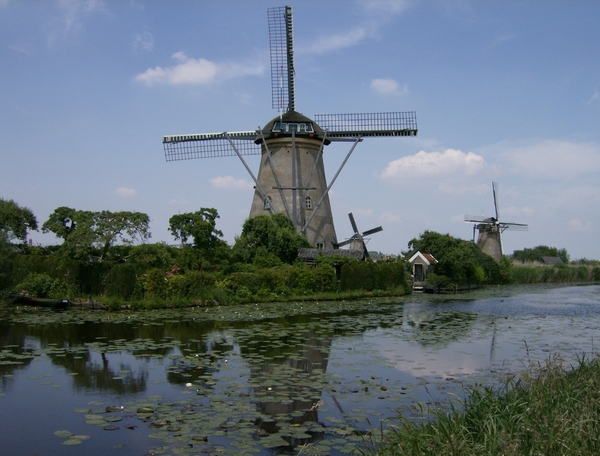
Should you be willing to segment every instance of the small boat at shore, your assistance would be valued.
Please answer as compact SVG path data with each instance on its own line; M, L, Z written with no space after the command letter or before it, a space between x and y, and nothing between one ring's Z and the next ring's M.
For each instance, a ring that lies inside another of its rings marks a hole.
M15 305L20 305L33 306L56 309L62 309L67 308L70 303L67 299L44 298L40 298L23 295L16 295L13 299L12 303Z

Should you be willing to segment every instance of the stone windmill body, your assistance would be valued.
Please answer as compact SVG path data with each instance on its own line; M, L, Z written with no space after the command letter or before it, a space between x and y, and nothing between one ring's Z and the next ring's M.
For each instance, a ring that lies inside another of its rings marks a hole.
M468 223L473 223L473 242L478 231L477 244L483 252L491 256L499 262L503 255L502 238L502 233L507 230L518 231L528 231L528 225L523 223L505 222L500 221L498 197L498 182L492 182L492 189L495 212L495 216L487 217L481 217L470 215L465 215L464 221Z
M249 216L253 217L262 214L284 213L290 218L297 232L306 236L310 243L319 248L330 249L338 245L329 198L329 191L358 143L366 137L399 136L416 136L418 131L415 112L397 112L354 114L332 114L316 115L313 120L296 111L295 105L294 62L292 7L287 6L268 9L273 107L279 111L279 115L267 123L265 127L250 131L163 136L163 145L167 161L230 156L238 156L256 185ZM350 143L350 148L332 180L327 182L323 161L324 147L337 141ZM243 156L260 154L261 158L257 177L252 171Z

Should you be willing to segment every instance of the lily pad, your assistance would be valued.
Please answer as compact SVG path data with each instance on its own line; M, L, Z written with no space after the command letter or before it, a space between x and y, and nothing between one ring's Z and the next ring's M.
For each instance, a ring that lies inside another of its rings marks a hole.
M82 441L78 439L72 438L70 438L62 442L63 445L67 445L69 446L74 445L78 445L82 443Z

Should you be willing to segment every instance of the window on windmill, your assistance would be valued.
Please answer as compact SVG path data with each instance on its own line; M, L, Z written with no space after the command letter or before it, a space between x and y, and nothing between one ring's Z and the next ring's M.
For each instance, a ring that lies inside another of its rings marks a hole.
M271 201L270 197L266 197L264 201L264 209L268 209L267 210L271 208Z
M305 199L305 208L309 210L311 210L313 208L312 203L312 198L309 196L308 195Z
M323 250L324 248L324 243L316 243L316 248L320 250Z

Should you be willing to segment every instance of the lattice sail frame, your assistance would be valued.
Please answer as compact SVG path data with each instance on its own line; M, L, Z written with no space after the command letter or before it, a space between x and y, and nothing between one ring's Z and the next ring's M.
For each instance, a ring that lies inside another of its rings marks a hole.
M172 135L163 137L163 144L165 156L167 162L193 159L208 158L216 158L230 156L236 156L236 148L240 155L260 155L261 151L260 144L254 144L258 134L258 131L245 131L243 132L231 132L185 135Z
M406 112L359 113L333 114L319 114L315 115L315 121L322 129L327 131L330 138L348 138L365 137L388 136L416 136L418 132L416 114L413 110Z
M270 8L267 10L269 31L271 74L272 100L272 108L277 109L280 113L295 110L295 93L294 70L293 56L294 52L293 47L293 29L292 8L289 6L282 7Z
M415 111L401 112L362 113L328 114L315 114L315 123L324 130L331 141L340 141L365 137L416 136L418 131ZM166 160L173 161L192 159L225 157L237 155L236 148L240 155L261 155L261 145L255 143L261 132L257 131L250 131L184 135L172 135L162 137Z

